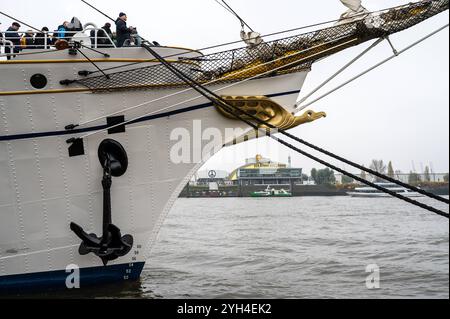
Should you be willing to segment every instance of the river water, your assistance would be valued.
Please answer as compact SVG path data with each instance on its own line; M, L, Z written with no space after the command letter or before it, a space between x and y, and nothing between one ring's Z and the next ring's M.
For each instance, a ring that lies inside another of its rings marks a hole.
M448 220L395 199L360 199L345 197L296 197L298 198L264 199L237 198L225 199L179 199L161 230L159 239L146 266L139 286L129 291L134 297L153 298L425 298L449 298L449 225ZM379 289L368 289L366 283L368 265L377 265L379 269ZM448 213L449 207L443 204L438 206ZM422 200L428 204L435 201Z
M449 298L449 224L448 220L396 199L361 199L346 197L298 197L289 198L179 199L162 227L159 238L145 267L140 282L129 284L118 284L92 289L84 289L74 294L51 294L47 297L118 298L251 298ZM368 289L366 282L367 276L379 275L379 289ZM447 212L449 207L431 200L422 199L426 204L433 204ZM366 273L369 264L377 273Z

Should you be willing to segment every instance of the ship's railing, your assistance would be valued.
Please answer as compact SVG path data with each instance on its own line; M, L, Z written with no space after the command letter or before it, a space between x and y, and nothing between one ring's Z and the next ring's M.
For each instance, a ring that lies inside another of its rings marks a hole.
M0 42L3 46L7 45L13 48L23 49L28 48L37 48L50 49L52 46L53 38L50 32L8 32L1 32L0 38L8 39L4 43ZM31 35L32 43L25 43L22 41L30 40L30 36L26 36L25 33ZM34 44L36 40L43 40L42 45ZM15 34L18 33L24 33L18 37L9 36L11 34ZM37 36L43 34L43 36Z
M4 40L4 38L0 36L0 47L10 48L10 49L14 47L14 46L13 42L8 40Z
M59 37L60 32L56 31L51 32L47 31L8 31L0 32L0 49L6 53L13 53L20 56L19 52L23 50L36 49L48 50L55 49L55 44L58 39L63 39L69 41L80 41L85 46L93 48L117 48L116 44L114 40L104 29L96 27L95 25L90 23L86 25L82 31L64 31L63 37ZM101 31L104 36L98 36ZM14 35L18 34L19 37L10 35Z

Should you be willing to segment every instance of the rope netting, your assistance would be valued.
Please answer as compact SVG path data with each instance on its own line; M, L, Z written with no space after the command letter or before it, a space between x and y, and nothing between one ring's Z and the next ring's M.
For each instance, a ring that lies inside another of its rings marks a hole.
M387 36L409 28L448 9L450 0L425 0L414 3L375 13L369 13L355 17L353 21L345 23L340 23L328 28L268 42L263 42L257 46L240 48L207 55L196 58L186 58L178 57L178 61L172 62L174 66L200 83L206 84L212 81L216 83L235 82L261 75L261 77L267 77L308 70L315 61L343 50L370 40ZM73 82L84 86L94 91L111 91L125 89L163 88L174 87L183 87L187 86L161 64L150 66L137 68L109 74L109 78L98 76L80 79Z

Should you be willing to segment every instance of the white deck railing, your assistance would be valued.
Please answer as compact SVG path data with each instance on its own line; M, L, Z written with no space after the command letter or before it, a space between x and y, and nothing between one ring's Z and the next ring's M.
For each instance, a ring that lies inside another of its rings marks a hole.
M60 32L56 31L51 32L45 31L27 31L7 32L0 32L0 56L4 56L12 54L16 55L20 55L19 51L36 49L49 50L55 49L55 42L60 38L59 36ZM84 46L88 46L92 48L117 48L116 44L107 32L91 23L85 25L83 31L65 31L61 39L78 41L82 41ZM98 37L99 31L103 31L106 36ZM19 37L11 37L10 33L19 34Z

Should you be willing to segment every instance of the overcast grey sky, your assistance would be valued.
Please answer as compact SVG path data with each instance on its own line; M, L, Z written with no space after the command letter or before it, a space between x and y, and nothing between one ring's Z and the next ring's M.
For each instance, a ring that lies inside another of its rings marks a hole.
M312 110L328 112L328 118L293 129L293 133L309 141L367 166L373 158L393 161L395 169L410 172L413 160L417 171L421 172L421 166L433 164L435 172L449 172L449 31L447 29L436 36L363 78L312 106ZM93 0L90 2L114 18L122 11L128 14L129 25L136 26L144 37L169 45L198 48L239 39L240 24L213 0L130 1ZM345 9L339 0L322 0L318 1L302 0L228 0L229 4L256 30L264 34L329 20L337 18ZM94 22L100 26L108 20L78 0L63 1L47 0L0 0L2 10L39 28L47 25L51 31L64 21L76 15L83 23ZM315 64L303 89L304 94L309 91L365 48L366 45L348 50ZM446 12L420 25L391 37L395 45L399 50L448 22L450 16ZM229 170L241 164L245 155L244 144L223 150L206 164L207 168L223 168ZM388 45L385 42L327 87L331 88L371 65L393 53ZM284 149L279 153L278 148L268 141L274 150L264 151L263 156L286 162L288 155L292 155L294 165L302 167L309 172L312 167L321 167L313 162ZM409 2L405 0L365 0L364 4L370 11ZM4 29L13 21L0 16L0 28ZM223 163L224 154L233 152L235 160Z

